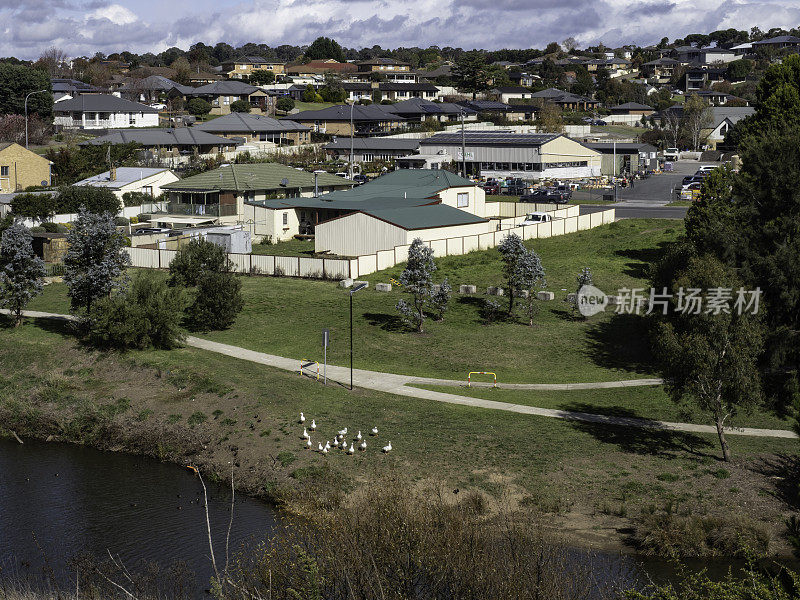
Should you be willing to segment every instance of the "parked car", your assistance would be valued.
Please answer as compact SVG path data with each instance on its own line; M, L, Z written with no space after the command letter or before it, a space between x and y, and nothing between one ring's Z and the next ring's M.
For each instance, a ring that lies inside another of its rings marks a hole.
M348 177L348 173L342 172L336 172L335 175L339 177L347 178ZM300 170L302 170L301 168Z
M549 222L553 220L552 215L542 212L534 212L526 215L521 225L534 225L546 222Z
M508 195L521 195L525 194L526 190L528 189L528 185L520 178L511 178L506 180L506 187Z
M719 167L716 165L702 165L704 166L700 166L696 174L703 173L709 173Z
M488 182L484 183L482 187L487 195L500 195L500 183L496 182Z
M571 197L571 192L567 192L548 189L539 189L520 196L519 202L536 202L562 204L567 203Z
M357 182L360 185L368 182L369 178L364 174L357 174L353 176L353 181Z
M602 120L595 120L592 124L596 126L606 126L607 124L607 122Z
M665 160L670 161L677 161L679 158L680 152L678 148L667 148L664 152L664 156Z
M585 117L581 120L585 123L588 124L592 124L593 120L593 118L591 117Z
M694 182L682 188L680 196L681 200L696 200L699 195L702 184L701 182Z

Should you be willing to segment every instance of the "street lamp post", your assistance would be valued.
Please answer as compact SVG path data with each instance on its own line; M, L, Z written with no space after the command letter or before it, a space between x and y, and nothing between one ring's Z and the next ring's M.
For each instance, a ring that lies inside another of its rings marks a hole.
M460 112L461 122L461 130L462 152L462 177L466 178L466 168L465 131L464 118L465 112L463 107Z
M350 298L350 390L353 390L353 295L357 292L366 287L367 283L362 283L352 287L349 294Z
M28 120L27 103L30 96L34 94L48 92L48 90L40 90L31 92L26 95L24 102L25 126L25 148L28 149Z
M350 103L351 108L350 115L350 139L351 143L350 148L349 173L349 179L352 180L353 178L353 171L354 149L354 138L353 117L353 113L355 102L354 98Z
M314 176L314 196L316 199L319 195L318 190L318 175L322 173L323 173L327 172L323 170L316 170L313 172Z

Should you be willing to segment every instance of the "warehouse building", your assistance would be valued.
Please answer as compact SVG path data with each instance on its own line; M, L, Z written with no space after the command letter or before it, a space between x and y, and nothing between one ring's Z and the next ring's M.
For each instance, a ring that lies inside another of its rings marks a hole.
M441 133L420 141L420 152L427 154L447 153L458 163L465 161L467 174L473 176L504 177L517 177L528 180L541 179L569 179L599 176L601 172L601 156L599 152L561 134L523 134L499 131L467 131L463 133Z
M356 188L330 193L314 198L292 198L245 202L245 222L252 222L254 238L282 241L300 234L315 235L315 251L348 256L367 254L407 243L408 236L435 239L488 232L489 222L485 218L485 195L483 190L473 182L446 171L414 169L394 171Z
M602 142L598 143L587 143L586 146L602 154L602 162L601 171L602 175L610 175L633 174L640 171L653 170L658 167L657 148L649 144L643 143L623 143Z

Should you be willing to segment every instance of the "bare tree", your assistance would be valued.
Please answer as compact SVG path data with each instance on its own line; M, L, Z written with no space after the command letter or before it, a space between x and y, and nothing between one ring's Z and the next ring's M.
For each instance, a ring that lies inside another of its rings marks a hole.
M68 60L68 56L61 48L51 47L42 53L35 64L44 68L51 77L63 77L65 73L69 70Z
M667 110L662 120L662 126L672 142L672 147L678 147L678 140L681 129L681 117L676 112Z
M712 109L708 103L695 94L691 94L684 104L683 117L683 124L688 137L691 141L693 150L698 150L703 142L710 132L709 129L713 124Z

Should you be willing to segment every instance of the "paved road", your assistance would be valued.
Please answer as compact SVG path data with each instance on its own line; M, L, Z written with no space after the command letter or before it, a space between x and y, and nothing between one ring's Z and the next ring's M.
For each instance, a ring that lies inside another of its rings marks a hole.
M463 385L463 382L423 378L357 369L353 373L354 384L359 387L393 394L459 405L530 415L617 426L714 434L717 430L712 426L686 423L663 422L637 418L630 418L542 408L469 397L412 387L416 384L435 383L450 385ZM243 348L190 336L185 341L188 346L288 371L297 372L300 360L253 351ZM727 434L757 437L798 438L794 431L750 428L726 428ZM343 385L349 385L350 372L348 368L329 365L327 373L329 379ZM599 387L642 385L654 385L658 380L639 380L635 382L609 382L565 385ZM24 311L26 317L70 320L72 316L32 311ZM548 385L544 384L522 384L527 385ZM565 389L549 387L544 389ZM8 309L0 312L8 314Z

